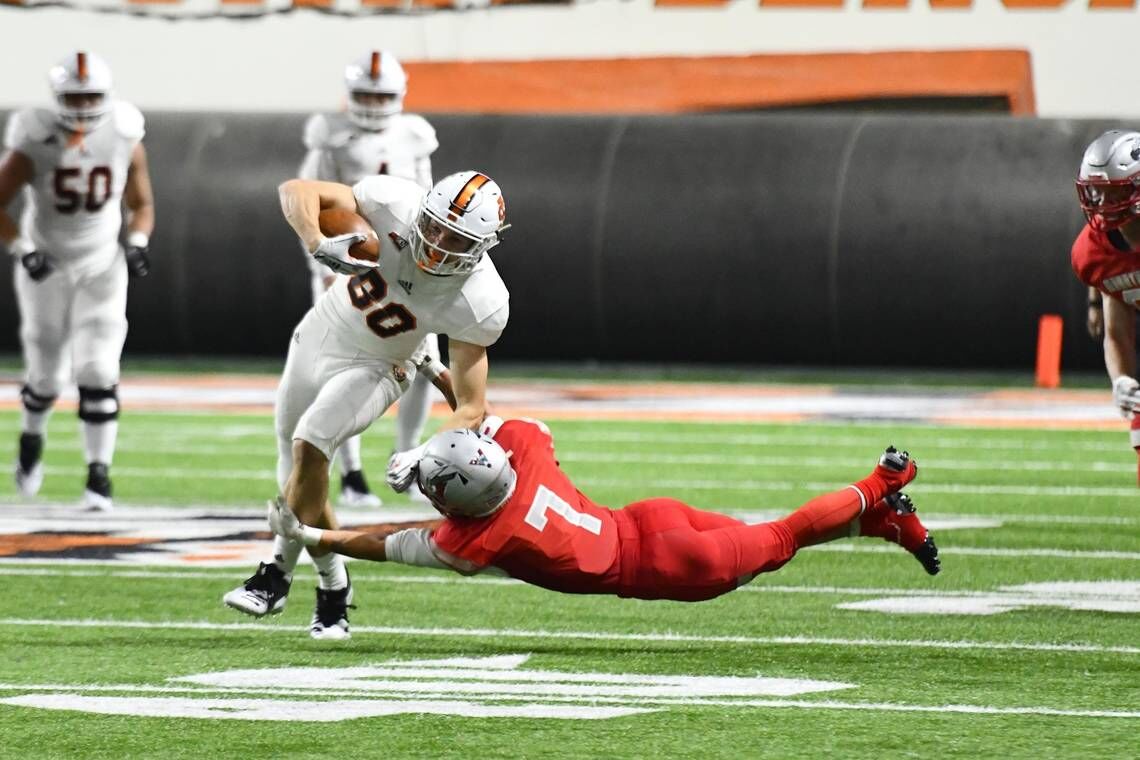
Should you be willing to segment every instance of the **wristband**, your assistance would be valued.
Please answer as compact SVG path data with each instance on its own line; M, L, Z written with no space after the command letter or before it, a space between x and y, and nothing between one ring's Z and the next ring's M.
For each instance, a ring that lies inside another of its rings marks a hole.
M310 526L302 526L301 533L301 542L306 546L318 546L321 540L324 530Z
M127 245L133 247L144 248L148 247L149 237L146 233L139 231L133 231L128 234L126 240Z
M16 258L21 258L29 253L35 252L36 248L30 241L25 238L17 238L7 245L8 254Z

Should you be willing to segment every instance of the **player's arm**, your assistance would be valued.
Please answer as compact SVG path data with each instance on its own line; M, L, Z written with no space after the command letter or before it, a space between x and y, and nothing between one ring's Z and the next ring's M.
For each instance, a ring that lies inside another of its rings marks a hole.
M131 235L138 233L149 237L153 232L155 221L154 199L146 151L141 141L135 147L132 153L125 190L125 202L129 213L127 231L129 240Z
M1105 334L1103 343L1105 366L1111 382L1122 376L1135 377L1136 368L1135 343L1135 310L1130 306L1115 298L1104 298L1103 302Z
M141 142L133 149L124 193L125 203L128 211L125 256L129 274L134 277L144 277L149 273L150 265L148 250L150 237L153 231L155 220L153 193L149 173L146 151Z
M449 356L451 380L456 404L452 415L446 421L441 429L448 430L463 428L475 429L483 420L487 413L486 390L489 368L488 358L485 346L449 339Z
M9 247L19 236L19 226L7 210L8 205L12 202L23 187L34 180L34 165L30 158L22 152L14 150L6 150L0 158L0 242Z
M415 164L415 181L426 190L430 190L432 186L432 170L430 156L423 156L416 159Z
M1136 313L1133 307L1115 298L1104 298L1104 337L1103 344L1105 367L1112 384L1114 400L1123 415L1129 418L1140 408L1140 384L1136 379L1136 361L1134 345L1136 332L1135 323Z
M291 179L280 185L278 189L281 208L285 218L310 253L315 252L326 239L319 229L319 214L323 209L338 208L358 213L356 200L351 187L339 183L300 179ZM355 237L353 243L361 238Z

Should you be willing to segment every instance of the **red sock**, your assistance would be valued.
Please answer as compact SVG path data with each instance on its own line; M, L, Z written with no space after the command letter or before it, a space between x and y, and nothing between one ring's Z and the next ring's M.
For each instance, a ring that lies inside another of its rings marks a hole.
M826 538L834 537L836 533L850 525L871 502L865 502L864 491L859 490L864 482L834 492L813 498L781 521L791 530L798 547L810 545Z

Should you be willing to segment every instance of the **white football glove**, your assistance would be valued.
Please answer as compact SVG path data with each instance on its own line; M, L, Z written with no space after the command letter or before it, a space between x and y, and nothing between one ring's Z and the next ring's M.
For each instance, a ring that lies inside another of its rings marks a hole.
M419 463L427 447L426 443L414 448L393 454L389 459L386 478L388 484L396 493L403 493L409 488L416 477Z
M1125 419L1131 419L1136 411L1140 411L1140 382L1131 376L1123 375L1115 379L1112 386L1114 401Z
M352 245L367 240L367 236L361 233L347 233L329 238L325 236L311 255L319 262L338 273L352 275L364 274L378 266L378 262L369 262L353 258L349 252Z
M275 534L291 541L303 542L304 532L302 525L289 507L285 504L281 498L268 501L268 520L271 531Z

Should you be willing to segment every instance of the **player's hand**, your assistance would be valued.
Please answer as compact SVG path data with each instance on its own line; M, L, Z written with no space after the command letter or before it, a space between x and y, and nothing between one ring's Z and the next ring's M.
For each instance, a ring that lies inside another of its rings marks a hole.
M316 249L312 253L314 258L337 273L352 275L363 274L377 267L377 263L359 260L352 257L348 250L355 244L367 240L367 236L361 233L347 233L329 238L322 238Z
M285 504L281 498L268 501L268 522L273 533L286 539L299 542L303 540L303 527L290 508Z
M426 443L414 448L393 454L389 459L386 478L388 484L396 493L403 493L409 488L416 477L419 463L427 446Z
M148 251L148 247L144 246L127 245L124 252L129 275L130 277L141 278L145 277L149 274L150 266Z
M55 270L55 266L51 259L45 252L34 250L22 255L20 259L21 263L33 281L40 282L47 278Z
M1135 412L1140 411L1140 383L1134 378L1123 374L1115 380L1112 387L1114 401L1125 419L1132 419Z

